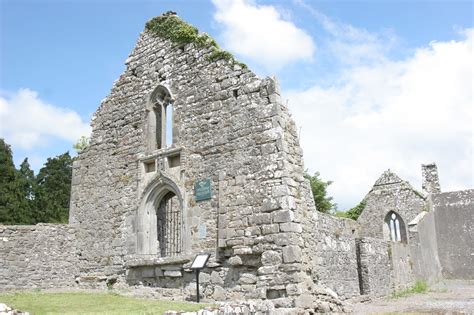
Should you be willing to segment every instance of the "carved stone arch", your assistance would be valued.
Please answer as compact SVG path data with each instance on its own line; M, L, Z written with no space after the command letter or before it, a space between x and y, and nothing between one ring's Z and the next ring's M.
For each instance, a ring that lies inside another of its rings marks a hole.
M137 254L142 255L151 255L163 257L166 256L173 256L184 253L186 246L184 239L185 228L184 203L183 193L175 182L160 172L147 186L142 194L140 205L137 212L136 223L137 247ZM173 239L166 240L173 243L164 243L164 238L158 231L169 231L167 227L164 229L158 225L160 221L160 204L167 201L173 197L175 204L178 208L174 217L170 219L170 227L173 227Z
M389 211L385 216L384 221L383 231L384 239L396 242L400 242L407 243L407 234L406 227L405 223L403 219L397 212L393 211Z
M174 99L168 87L160 84L151 92L147 99L146 107L147 113L146 125L147 149L148 151L152 151L166 147L171 145L174 141L175 136L173 132L174 127L173 124L172 110ZM172 134L172 138L171 143L167 143L166 130L169 129ZM171 123L171 126L167 126L167 121L168 119L168 124ZM166 118L168 114L170 117Z

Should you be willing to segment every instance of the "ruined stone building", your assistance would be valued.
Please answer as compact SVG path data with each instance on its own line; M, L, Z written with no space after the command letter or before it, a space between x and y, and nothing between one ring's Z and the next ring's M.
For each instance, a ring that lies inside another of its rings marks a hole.
M220 50L207 35L200 34L172 13L150 20L126 62L126 68L98 109L92 121L93 131L89 147L81 152L74 164L69 225L39 224L35 226L0 226L0 289L43 287L115 287L148 288L158 296L194 300L195 290L194 273L188 268L196 253L211 253L211 260L201 274L202 298L213 301L259 301L255 309L260 312L287 313L310 311L348 311L344 301L364 294L382 295L410 285L417 278L435 280L442 276L473 278L473 191L443 194L433 180L425 180L427 194L420 194L391 172L383 173L366 198L366 207L358 222L316 212L309 184L304 178L302 154L294 122L281 96L276 78L261 79L227 53ZM165 32L169 26L190 28L190 35L175 38ZM451 242L458 242L461 237L464 248L450 248ZM431 265L430 271L419 264ZM462 231L454 236L453 229Z

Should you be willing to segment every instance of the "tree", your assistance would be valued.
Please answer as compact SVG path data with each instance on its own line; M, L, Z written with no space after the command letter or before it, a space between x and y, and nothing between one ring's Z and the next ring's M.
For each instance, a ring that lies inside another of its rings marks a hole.
M366 205L366 200L364 199L357 205L349 210L345 212L341 211L337 211L335 216L347 218L354 220L357 220L360 215L364 209Z
M304 177L309 180L314 200L317 210L324 213L329 213L336 210L337 206L333 201L333 197L327 196L327 188L333 181L328 181L326 182L319 178L320 174L319 172L314 172L316 173L312 176L307 173Z
M17 195L16 202L16 208L20 216L15 223L22 224L32 224L36 223L35 218L35 211L36 213L35 204L35 197L34 193L36 184L34 172L32 171L28 162L28 158L25 158L23 162L21 163L20 168L16 173L15 190Z
M15 194L15 190L16 170L13 162L12 153L10 146L3 140L5 139L0 138L0 223L11 224L15 223L15 216L14 205L16 197Z
M69 207L71 186L72 168L72 159L68 152L53 158L48 158L43 168L39 172L36 181L35 201L37 210L36 215L36 222L44 222L67 223L69 214Z

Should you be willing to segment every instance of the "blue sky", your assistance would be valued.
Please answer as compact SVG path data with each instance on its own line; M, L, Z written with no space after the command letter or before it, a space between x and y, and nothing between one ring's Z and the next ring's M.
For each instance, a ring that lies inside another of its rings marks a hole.
M473 78L472 49L473 1L272 1L228 0L160 1L0 0L0 136L12 145L16 164L27 156L36 172L48 158L72 149L72 144L83 134L87 134L90 118L124 68L124 64L147 20L168 10L177 11L179 16L215 38L221 46L229 50L261 76L276 75L300 131L306 166L311 171L320 171L323 177L335 181L329 189L342 209L355 205L384 170L390 168L419 188L420 163L438 162L442 188L449 190L473 187Z

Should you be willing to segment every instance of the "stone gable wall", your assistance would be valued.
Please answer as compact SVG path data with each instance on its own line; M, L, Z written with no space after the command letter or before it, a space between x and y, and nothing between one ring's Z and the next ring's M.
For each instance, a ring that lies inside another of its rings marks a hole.
M78 262L80 257L76 251L76 244L75 227L69 225L55 224L38 224L34 226L8 226L0 225L0 291L12 289L26 289L43 288L74 287L76 278L79 274Z
M198 48L192 44L181 46L144 32L126 63L128 68L115 83L110 94L103 102L95 115L90 147L80 155L74 166L70 222L80 225L78 249L84 259L81 269L83 277L119 275L131 284L168 287L174 290L176 286L192 295L193 277L183 269L196 253L204 251L212 254L210 267L202 273L203 281L209 280L213 285L204 291L204 297L220 300L269 299L272 306L281 309L314 308L317 294L304 288L311 277L303 272L302 251L304 244L301 223L304 219L306 201L299 188L304 181L304 168L295 125L286 106L281 100L278 85L273 78L261 79L239 65L223 60L211 63L208 59L214 48ZM182 197L185 222L186 252L175 259L158 259L137 254L139 224L137 214L148 188L164 179L173 180ZM151 151L147 150L147 103L149 96L158 85L167 86L173 98L174 126L177 137L173 148ZM170 150L179 150L181 162L177 171L159 163L156 172L144 174L143 161L151 157L159 160ZM207 177L211 181L212 199L196 202L194 194L194 183ZM326 302L329 306L335 298L328 296ZM304 290L310 295L299 299Z
M409 183L400 179L394 174L390 172L385 172L377 181L369 193L365 196L366 205L357 221L360 225L361 236L366 237L370 237L384 239L388 239L384 233L385 217L391 211L395 212L402 218L407 232L408 228L408 223L416 217L421 212L425 209L425 201L424 197L413 189Z

